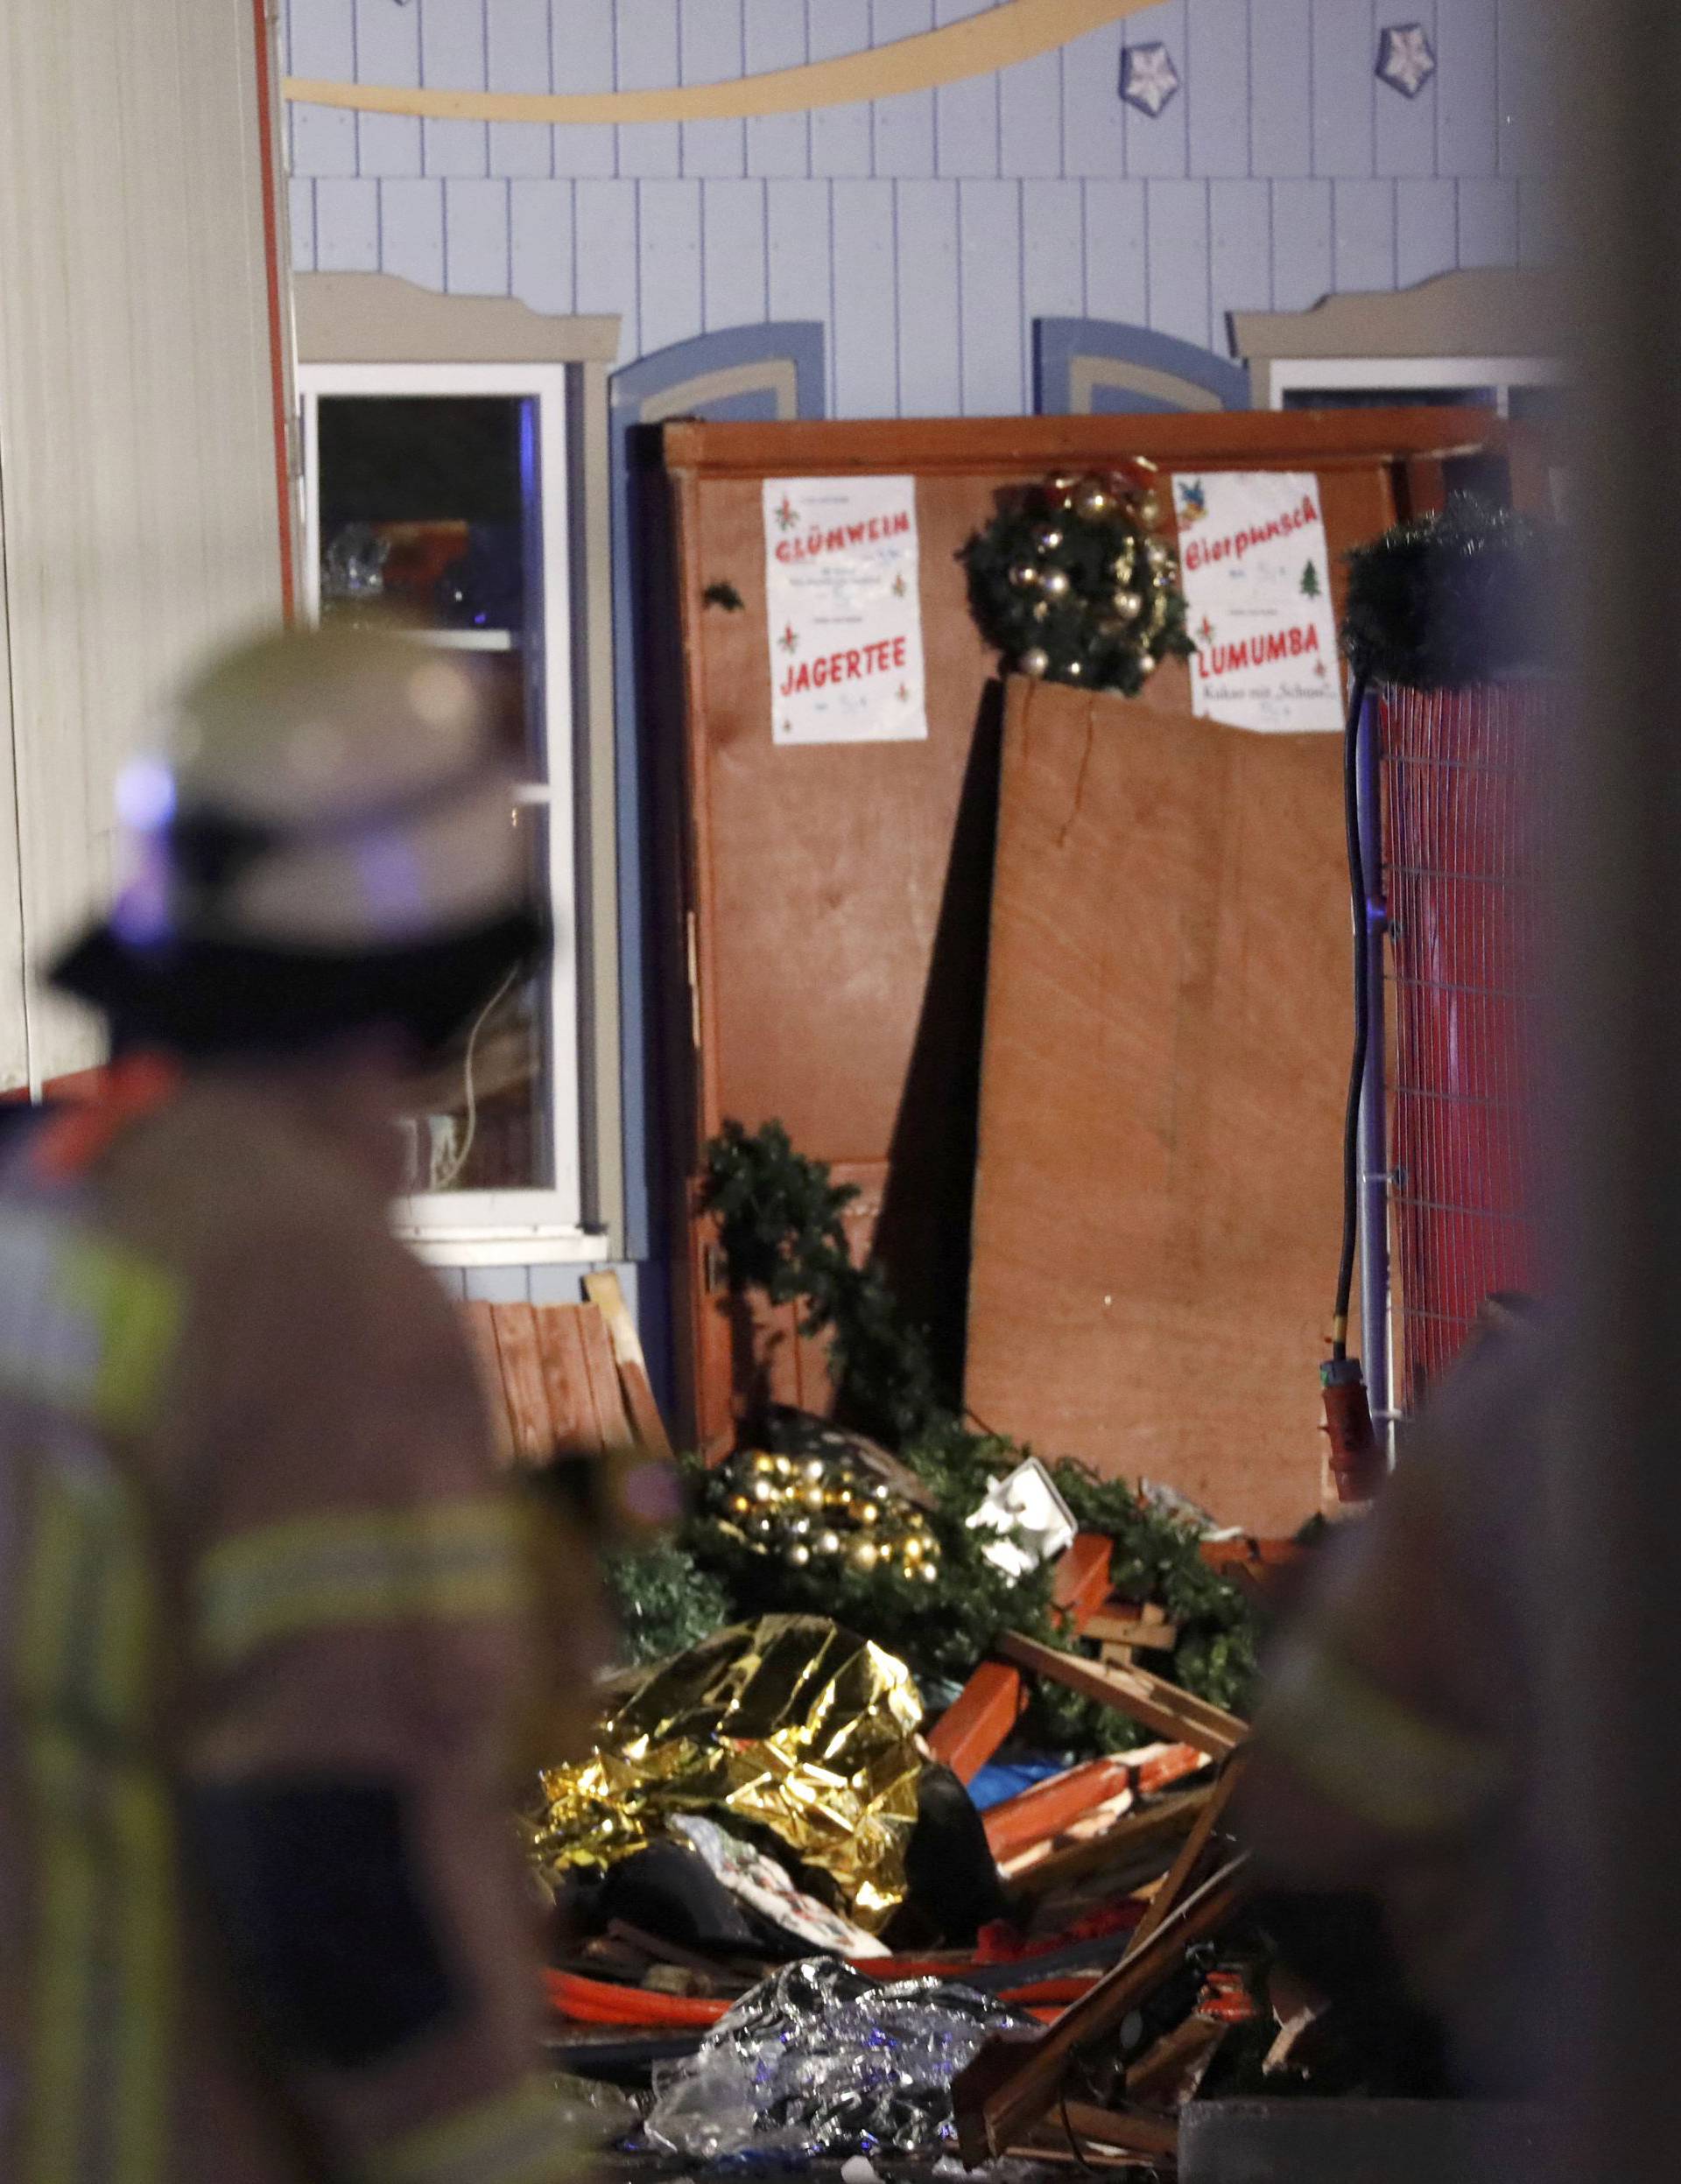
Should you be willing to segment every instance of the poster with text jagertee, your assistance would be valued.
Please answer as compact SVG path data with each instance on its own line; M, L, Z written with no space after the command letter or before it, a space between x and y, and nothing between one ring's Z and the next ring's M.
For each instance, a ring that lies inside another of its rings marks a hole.
M765 479L763 495L773 740L785 745L927 739L914 479L911 476Z
M1260 732L1335 731L1343 726L1343 706L1327 545L1318 479L1311 474L1284 472L1210 472L1175 476L1172 482L1187 626L1197 649L1190 664L1193 713L1225 725Z

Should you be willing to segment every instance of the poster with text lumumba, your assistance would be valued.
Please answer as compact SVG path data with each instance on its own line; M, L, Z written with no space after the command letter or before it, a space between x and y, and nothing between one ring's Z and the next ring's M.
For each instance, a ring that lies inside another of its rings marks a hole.
M1342 696L1326 539L1318 479L1309 473L1210 473L1175 475L1173 491L1188 630L1198 649L1190 664L1193 713L1226 725L1260 731L1334 731L1343 725Z
M779 745L927 739L914 479L909 476L764 480L763 493L773 738Z

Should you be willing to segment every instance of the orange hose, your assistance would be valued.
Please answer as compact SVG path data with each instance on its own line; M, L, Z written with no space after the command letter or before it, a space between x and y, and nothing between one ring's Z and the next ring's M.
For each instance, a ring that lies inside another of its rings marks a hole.
M555 2013L573 2022L665 2029L709 2028L726 2014L734 2004L724 1998L678 1996L635 1988L584 1976L549 1970L544 1975L548 2000ZM1060 2006L1082 1997L1094 1983L1090 1978L1072 1977L1044 1980L1003 1992L999 2000L1029 2008L1029 2013L1044 2021L1056 2016Z

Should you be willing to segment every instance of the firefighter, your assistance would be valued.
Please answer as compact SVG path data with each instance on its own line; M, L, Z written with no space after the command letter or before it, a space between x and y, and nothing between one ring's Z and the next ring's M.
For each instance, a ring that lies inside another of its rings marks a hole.
M534 1691L528 1555L493 1464L474 1366L442 1285L390 1234L404 1073L439 1055L541 951L512 791L472 664L395 635L291 633L255 640L210 667L181 699L171 752L124 776L139 865L110 918L64 959L58 982L109 1018L115 1059L100 1099L32 1120L5 1151L0 1184L0 1633L10 1689L0 1778L0 2175L14 2184L550 2184L571 2159L537 2059L534 1907L510 1817L513 1718Z
M1343 1528L1274 1654L1238 1804L1242 1829L1280 1899L1279 1922L1319 1952L1327 1935L1361 1933L1348 1898L1358 1893L1380 1909L1382 1934L1410 1992L1444 2026L1459 2084L1490 2094L1533 2092L1525 2007L1544 1970L1537 1695L1544 1645L1534 1572L1548 1566L1543 1479L1548 1348L1544 1333L1527 1301L1501 1297L1484 1308L1472 1344L1404 1434L1396 1469L1369 1516ZM1368 1984L1383 1949L1338 1964L1326 1953L1326 1984Z

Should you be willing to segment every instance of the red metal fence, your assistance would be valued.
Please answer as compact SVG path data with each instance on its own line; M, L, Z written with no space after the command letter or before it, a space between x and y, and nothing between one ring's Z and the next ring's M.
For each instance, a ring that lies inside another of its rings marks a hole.
M1462 1345L1481 1300L1492 1292L1537 1287L1532 1187L1540 1056L1537 1001L1541 951L1541 776L1558 699L1549 684L1530 681L1444 692L1386 690L1381 707L1385 890L1390 928L1389 1107L1395 1393L1407 1410Z

